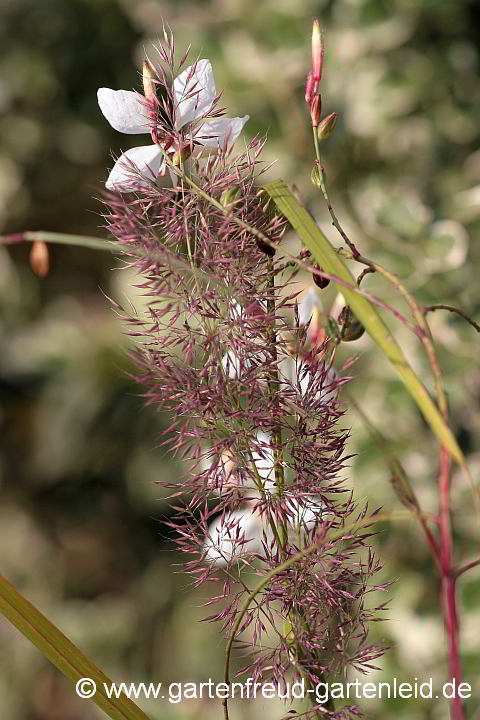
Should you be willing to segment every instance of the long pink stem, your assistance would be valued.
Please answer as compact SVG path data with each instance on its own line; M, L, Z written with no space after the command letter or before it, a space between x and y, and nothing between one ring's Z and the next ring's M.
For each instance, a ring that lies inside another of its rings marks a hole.
M440 504L440 511L439 522L442 572L442 602L448 646L449 674L450 679L455 682L455 693L451 704L452 720L465 720L464 706L462 698L458 696L458 686L461 681L461 668L459 652L458 623L456 604L456 598L455 575L452 563L452 541L450 521L449 496L449 456L448 451L444 446L441 451L439 484Z

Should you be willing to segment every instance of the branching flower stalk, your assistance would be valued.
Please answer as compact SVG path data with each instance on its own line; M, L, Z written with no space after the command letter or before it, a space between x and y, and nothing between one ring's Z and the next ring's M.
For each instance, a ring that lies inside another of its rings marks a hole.
M457 688L462 676L458 635L458 620L455 585L457 575L454 570L449 497L450 485L450 459L448 449L443 445L440 449L440 465L438 485L439 491L439 511L437 522L439 533L438 542L432 535L427 525L422 520L421 524L427 536L429 547L440 571L442 582L442 604L447 637L450 679L455 681ZM425 348L433 376L438 406L446 422L448 418L448 408L441 371L438 363L431 332L425 316L428 309L422 309L397 276L379 264L368 259L361 254L342 227L334 211L327 191L325 174L320 153L320 142L330 133L320 132L314 113L315 102L313 96L308 93L308 81L306 99L311 111L313 136L316 159L312 177L313 183L319 187L323 195L332 220L332 224L338 231L349 248L350 252L343 251L343 256L361 263L367 266L358 279L359 286L366 274L377 272L387 279L406 301L410 308L413 320L417 328L417 334ZM456 692L452 699L452 720L465 720L465 711L462 699ZM313 68L318 64L318 38L321 34L318 21L314 21L312 40ZM313 91L318 94L320 77ZM321 54L322 60L324 51L322 42ZM418 516L423 519L423 513Z

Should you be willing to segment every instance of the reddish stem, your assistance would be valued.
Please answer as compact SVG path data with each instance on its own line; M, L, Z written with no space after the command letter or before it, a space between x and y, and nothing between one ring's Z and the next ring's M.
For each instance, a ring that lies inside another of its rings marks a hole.
M459 652L458 621L456 602L455 574L452 564L452 541L450 521L449 494L449 454L446 448L442 446L440 462L439 490L440 496L440 510L439 519L442 577L442 601L448 647L449 673L450 679L455 682L455 693L451 704L452 720L465 720L464 704L462 699L458 694L458 686L461 681L461 668Z
M14 244L23 242L25 238L25 234L23 231L22 233L18 233L6 235L2 236L0 240L1 244Z

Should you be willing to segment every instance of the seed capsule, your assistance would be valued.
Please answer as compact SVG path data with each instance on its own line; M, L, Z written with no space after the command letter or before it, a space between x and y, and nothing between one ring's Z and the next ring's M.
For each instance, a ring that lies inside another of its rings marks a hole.
M341 333L339 326L336 320L332 316L328 316L326 328L328 337L333 338L338 341L340 339Z
M395 461L392 468L392 474L390 480L393 489L400 502L406 507L410 509L419 509L418 501L409 481L401 465L396 461Z
M271 257L273 257L274 256L276 252L275 248L274 248L258 238L255 238L257 246L262 252Z
M349 306L345 306L342 310L338 318L338 321L341 327L340 337L344 342L354 341L360 338L365 333L365 328L357 319Z
M315 284L321 289L325 289L329 284L331 279L323 277L319 275L312 273L312 277ZM324 270L318 265L316 266L319 271L320 271Z

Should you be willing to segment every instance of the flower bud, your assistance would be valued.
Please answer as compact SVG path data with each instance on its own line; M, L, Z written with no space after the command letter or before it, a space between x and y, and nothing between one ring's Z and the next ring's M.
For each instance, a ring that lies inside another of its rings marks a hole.
M357 319L349 306L344 306L338 318L338 321L341 327L340 337L344 342L354 341L360 338L365 333L365 328Z
M312 273L312 277L314 282L320 289L325 289L329 284L331 279L323 277L314 273ZM318 265L316 266L318 270L322 271L322 268Z
M337 117L337 113L333 112L328 115L322 119L318 125L317 130L317 136L320 141L327 139L333 131L336 123Z
M30 253L30 264L33 271L38 277L44 277L48 274L49 268L49 253L47 244L42 241L34 241L32 245Z
M326 332L322 321L323 319L323 315L319 306L317 305L312 312L312 316L309 328L311 335L312 344L314 348L320 347L324 342L326 338Z
M324 48L322 31L321 31L319 18L315 18L313 21L312 34L312 73L318 84L320 81L322 75L324 60Z
M154 70L152 65L148 59L146 59L143 64L143 73L142 71L143 85L145 98L149 101L155 100L156 94L155 83L153 79L155 76Z
M312 72L310 71L307 77L305 91L305 100L310 107L310 105L312 100L316 92L318 84Z
M238 187L231 187L224 190L221 196L220 201L221 205L226 208L231 205L240 197L241 193L241 188L237 186Z
M316 290L311 286L308 291L304 296L298 306L298 317L299 327L308 326L307 334L305 339L306 343L302 350L306 351L310 351L321 347L326 339L325 322L325 318L321 300Z

